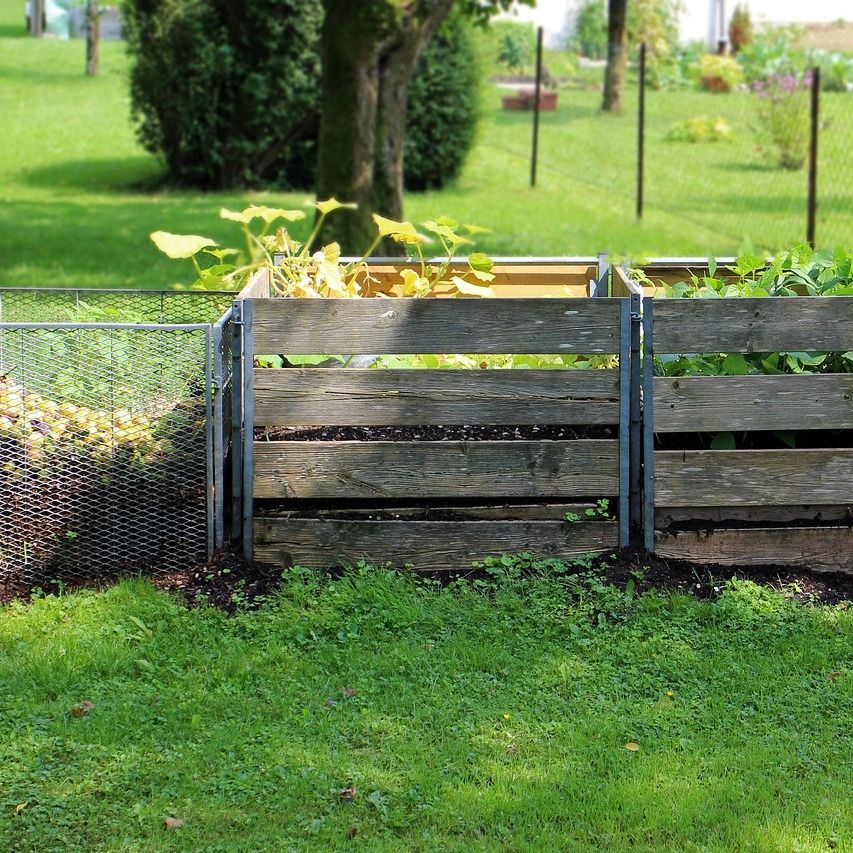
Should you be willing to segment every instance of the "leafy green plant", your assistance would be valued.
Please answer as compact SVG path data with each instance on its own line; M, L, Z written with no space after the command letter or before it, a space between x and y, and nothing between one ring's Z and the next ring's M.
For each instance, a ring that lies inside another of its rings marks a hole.
M199 235L179 235L158 231L151 234L152 242L170 258L191 260L198 276L195 286L208 289L239 288L261 269L268 271L273 293L278 296L317 298L357 298L376 295L391 296L390 290L379 290L377 282L371 276L367 260L383 239L388 238L404 246L418 257L418 268L401 270L399 288L404 297L429 297L440 286L448 289L449 295L493 296L488 284L493 278L491 259L480 252L468 256L468 269L460 273L451 271L451 260L462 246L471 243L470 235L482 230L473 225L463 226L448 217L425 221L422 226L429 236L418 231L412 223L397 221L373 214L377 230L373 241L358 260L341 262L341 247L335 242L315 251L314 246L326 217L339 209L353 206L333 199L316 202L318 214L313 229L304 244L294 240L280 221L291 222L303 219L306 212L253 205L239 212L221 209L220 218L239 224L245 245L243 249L219 247L214 240ZM435 262L427 260L422 247L429 242L438 242L444 254L443 259ZM212 258L215 262L204 268L202 263Z
M501 22L502 35L498 53L498 61L505 66L512 73L519 74L523 73L526 67L531 63L535 46L535 37L531 26L515 22Z
M729 26L729 39L733 53L738 54L746 45L750 43L753 37L753 29L751 15L746 5L738 4L733 11Z
M708 274L701 276L691 274L688 280L670 284L659 283L655 296L670 298L691 298L710 299L748 297L752 298L806 296L853 296L853 251L839 248L831 252L817 252L807 244L796 244L773 258L763 259L750 253L742 253L733 265L719 275L716 261L709 259ZM853 372L853 352L836 353L778 352L774 353L682 354L655 356L655 373L667 376ZM640 271L636 271L637 279L649 285L655 284Z
M571 44L580 54L591 59L598 60L605 58L607 50L607 14L603 0L586 0L578 10L575 25L575 32Z
M698 65L698 75L703 88L717 92L729 92L743 82L743 71L737 61L727 56L712 54L706 54L700 57Z
M610 503L608 498L602 498L597 501L595 506L585 509L582 517L579 513L571 512L567 512L564 516L564 520L570 523L576 523L582 520L610 520L612 517L610 513Z
M734 135L733 128L722 116L712 117L701 115L674 123L664 137L665 141L674 142L702 143L711 142L730 141Z
M804 166L808 153L810 128L808 91L812 82L812 72L808 71L801 76L794 74L778 74L752 82L751 89L756 99L759 124L757 129L759 148L768 158L782 169L796 171Z

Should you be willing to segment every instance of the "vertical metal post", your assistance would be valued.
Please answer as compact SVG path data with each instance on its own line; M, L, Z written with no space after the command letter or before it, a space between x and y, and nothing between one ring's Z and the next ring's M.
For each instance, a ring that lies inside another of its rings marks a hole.
M213 485L214 507L214 546L220 549L224 544L224 504L225 494L224 471L225 444L224 435L224 410L223 403L225 384L223 357L223 339L224 323L230 315L230 311L213 326L213 340L212 344L214 361L213 374Z
M597 267L597 278L594 289L590 296L599 297L606 297L610 295L610 272L609 255L606 253L599 253Z
M243 464L242 460L243 440L243 383L242 374L243 340L242 301L236 301L233 306L232 339L231 344L232 366L232 416L231 431L232 477L231 490L232 494L231 515L231 536L234 541L238 541L242 534L242 490Z
M530 184L531 188L536 187L538 149L539 122L542 66L543 29L540 25L537 30L536 72L534 96L534 105L533 128L532 150Z
M636 217L642 219L644 203L644 163L645 141L645 104L646 82L646 59L647 47L644 41L640 46L639 63L638 120L637 153Z
M243 425L242 522L243 556L250 561L253 556L253 489L254 469L253 458L254 436L254 413L253 372L254 354L252 319L253 300L249 299L242 302L243 338L243 362L242 371L243 393Z
M818 164L819 116L820 86L820 70L817 66L811 70L810 103L810 135L808 185L807 234L807 242L815 248L816 226Z
M653 310L654 300L646 297L643 301L643 470L643 501L644 543L646 550L653 552L655 520L654 515L654 422L653 399L653 358L654 354L653 339Z
M212 327L209 325L204 328L204 345L205 353L204 376L205 404L205 443L207 502L207 547L208 559L213 556L215 540L215 507L214 454L213 450L214 440L213 389L212 362Z
M629 502L630 454L630 387L631 377L630 354L630 334L631 330L630 299L620 299L620 349L619 353L620 387L619 469L619 547L627 547L630 539L630 506Z
M630 487L629 503L630 509L630 522L632 531L639 531L642 518L642 485L641 462L642 440L641 395L642 380L640 352L641 342L641 295L633 292L630 297L631 327L630 354L631 364L630 395Z

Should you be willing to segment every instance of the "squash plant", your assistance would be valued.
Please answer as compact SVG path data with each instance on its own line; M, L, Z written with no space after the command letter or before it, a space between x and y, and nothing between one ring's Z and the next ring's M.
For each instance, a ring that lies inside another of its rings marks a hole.
M282 223L305 219L305 211L251 205L242 211L220 210L220 218L239 224L244 242L242 249L220 247L214 240L196 235L178 235L157 230L150 235L156 246L170 258L191 260L197 275L194 287L206 289L240 289L259 270L268 269L272 293L281 297L335 298L388 297L393 295L390 289L379 289L377 281L371 276L367 260L384 238L389 238L416 254L419 268L401 270L399 286L402 296L419 298L434 296L439 286L447 289L450 295L490 297L494 295L488 284L493 279L491 258L482 253L473 253L467 258L468 269L458 274L450 274L451 260L462 246L472 243L469 236L483 230L473 225L461 225L447 216L421 223L428 235L421 233L412 223L396 221L374 214L373 219L377 229L374 239L358 260L342 262L340 244L332 243L315 249L316 240L327 216L342 208L355 206L332 199L316 202L318 215L308 238L302 243L294 239ZM440 261L427 261L423 248L426 243L440 242L443 255ZM203 265L211 257L214 262Z

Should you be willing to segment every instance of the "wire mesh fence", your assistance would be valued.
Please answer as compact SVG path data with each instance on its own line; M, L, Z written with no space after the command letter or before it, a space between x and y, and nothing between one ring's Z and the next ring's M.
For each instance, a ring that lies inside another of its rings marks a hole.
M230 385L230 359L221 341L230 339L230 314L215 318L228 295L138 293L5 290L0 293L3 315L0 324L0 507L0 590L6 593L59 582L81 582L128 573L165 573L204 562L221 536L224 477L227 432L223 399ZM185 318L184 323L148 323L151 316ZM114 322L102 322L105 311Z
M796 64L775 65L771 62L738 62L734 57L705 55L693 69L693 75L680 86L656 88L647 76L645 85L645 205L669 213L700 230L704 241L712 247L739 246L748 241L756 247L770 251L813 236L817 246L827 247L848 241L853 225L853 169L844 144L853 132L853 94L822 75L815 56L803 55ZM816 216L812 236L809 221L809 172L813 152L816 179ZM811 131L814 120L814 144Z

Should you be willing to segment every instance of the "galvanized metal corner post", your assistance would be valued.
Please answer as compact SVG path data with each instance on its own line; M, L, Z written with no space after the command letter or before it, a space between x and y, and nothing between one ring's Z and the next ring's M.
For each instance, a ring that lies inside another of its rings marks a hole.
M233 308L232 338L231 345L232 369L232 398L231 447L232 461L231 538L238 542L242 534L242 488L243 466L242 461L243 439L243 382L242 375L243 353L243 326L242 301L235 301Z
M597 264L597 278L591 295L595 297L606 297L610 295L610 270L609 257L608 253L599 253Z
M619 443L619 547L627 547L630 541L630 393L626 393L626 389L630 389L631 377L630 349L631 327L631 305L629 299L620 299L620 348L619 352L620 374L620 418Z
M807 233L807 241L814 249L816 234L817 187L818 173L819 112L820 92L820 68L814 66L811 70L810 99L810 136L808 182Z
M208 325L204 329L205 341L205 364L204 368L205 410L205 438L207 501L207 543L208 559L213 556L215 545L215 493L214 458L214 433L215 425L213 400L214 388L212 347L213 341L212 326Z
M542 68L543 29L540 25L537 30L536 73L534 95L534 105L533 128L530 185L532 187L536 187L537 169L540 103Z
M638 220L642 219L644 203L644 164L645 142L645 104L646 82L646 60L647 46L644 41L640 46L639 61L637 146L637 175L636 198L636 216Z
M646 297L643 301L643 458L643 498L644 544L647 551L654 552L654 531L655 527L654 508L654 425L653 392L654 349L653 342L653 312L654 300Z
M253 525L254 435L254 373L253 369L254 359L253 331L252 327L253 303L252 299L242 300L243 344L242 381L243 393L243 459L242 482L242 526L243 556L250 561L253 556Z
M640 293L632 293L630 298L631 326L630 357L631 365L630 398L630 490L629 502L631 531L639 533L642 521L642 430L641 397L642 376L641 367L641 313L642 301Z

